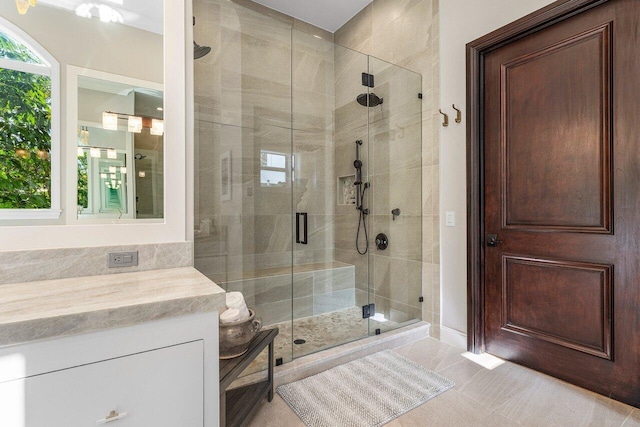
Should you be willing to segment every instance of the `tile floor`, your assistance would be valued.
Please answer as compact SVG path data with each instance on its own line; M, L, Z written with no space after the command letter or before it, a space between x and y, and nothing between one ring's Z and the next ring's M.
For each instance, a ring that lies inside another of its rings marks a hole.
M571 426L624 427L640 427L640 410L517 365L506 363L492 370L488 370L462 357L461 350L429 338L395 349L400 354L454 381L457 386L387 424L394 427L428 427L483 426L491 427L514 426L567 427ZM250 423L249 427L296 427L305 426L276 393L273 402L269 403L264 400Z

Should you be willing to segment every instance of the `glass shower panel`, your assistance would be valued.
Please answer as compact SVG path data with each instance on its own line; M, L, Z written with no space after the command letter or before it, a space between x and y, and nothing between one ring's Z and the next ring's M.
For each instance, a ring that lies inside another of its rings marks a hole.
M254 309L265 327L283 325L276 340L276 356L286 362L292 359L291 344L291 270L292 256L291 229L292 162L291 149L291 29L288 24L229 1L214 0L210 1L194 1L194 15L198 18L193 34L200 44L213 46L212 53L194 61L195 93L195 266L226 290L242 292L249 307ZM268 365L265 354L246 373L263 370Z
M375 86L370 89L370 99L381 99L379 105L369 108L369 117L371 165L370 172L371 187L370 202L372 213L371 249L369 253L370 270L372 277L371 298L376 308L376 316L370 319L370 327L372 335L378 329L383 332L420 320L422 316L421 302L422 278L422 120L421 99L419 95L422 91L421 75L373 57L369 57L369 71L374 77ZM375 246L375 238L381 234L387 237L388 245L384 250Z
M362 318L362 305L368 304L368 278L367 257L358 254L356 250L358 215L356 208L356 172L354 164L358 147L366 176L367 158L366 148L367 132L367 109L356 102L357 96L367 90L362 85L362 73L367 71L367 56L335 45L331 42L294 30L292 39L293 105L293 136L294 180L293 203L294 212L293 307L293 358L368 336L368 322ZM364 235L360 244L365 245ZM356 145L357 139L364 144Z

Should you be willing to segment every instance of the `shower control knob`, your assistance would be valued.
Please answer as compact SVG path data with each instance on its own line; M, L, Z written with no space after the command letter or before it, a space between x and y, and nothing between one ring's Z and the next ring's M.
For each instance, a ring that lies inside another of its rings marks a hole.
M384 233L380 233L376 236L375 243L378 250L385 250L388 246L388 238Z

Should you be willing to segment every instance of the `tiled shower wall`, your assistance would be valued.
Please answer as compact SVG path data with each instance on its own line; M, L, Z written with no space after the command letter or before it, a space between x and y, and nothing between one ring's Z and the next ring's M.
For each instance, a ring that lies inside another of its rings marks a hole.
M423 100L422 113L422 292L424 298L422 319L432 324L432 336L439 337L440 299L439 236L439 136L437 103L439 102L439 35L438 0L374 0L334 34L336 44L351 48L422 74Z

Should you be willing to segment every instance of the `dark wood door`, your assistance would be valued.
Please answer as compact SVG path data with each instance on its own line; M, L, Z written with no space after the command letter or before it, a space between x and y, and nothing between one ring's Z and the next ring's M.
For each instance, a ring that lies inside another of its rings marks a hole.
M640 0L612 0L493 50L484 56L484 272L484 337L486 351L637 406L640 402L640 30ZM492 246L488 235L495 234L499 242Z

